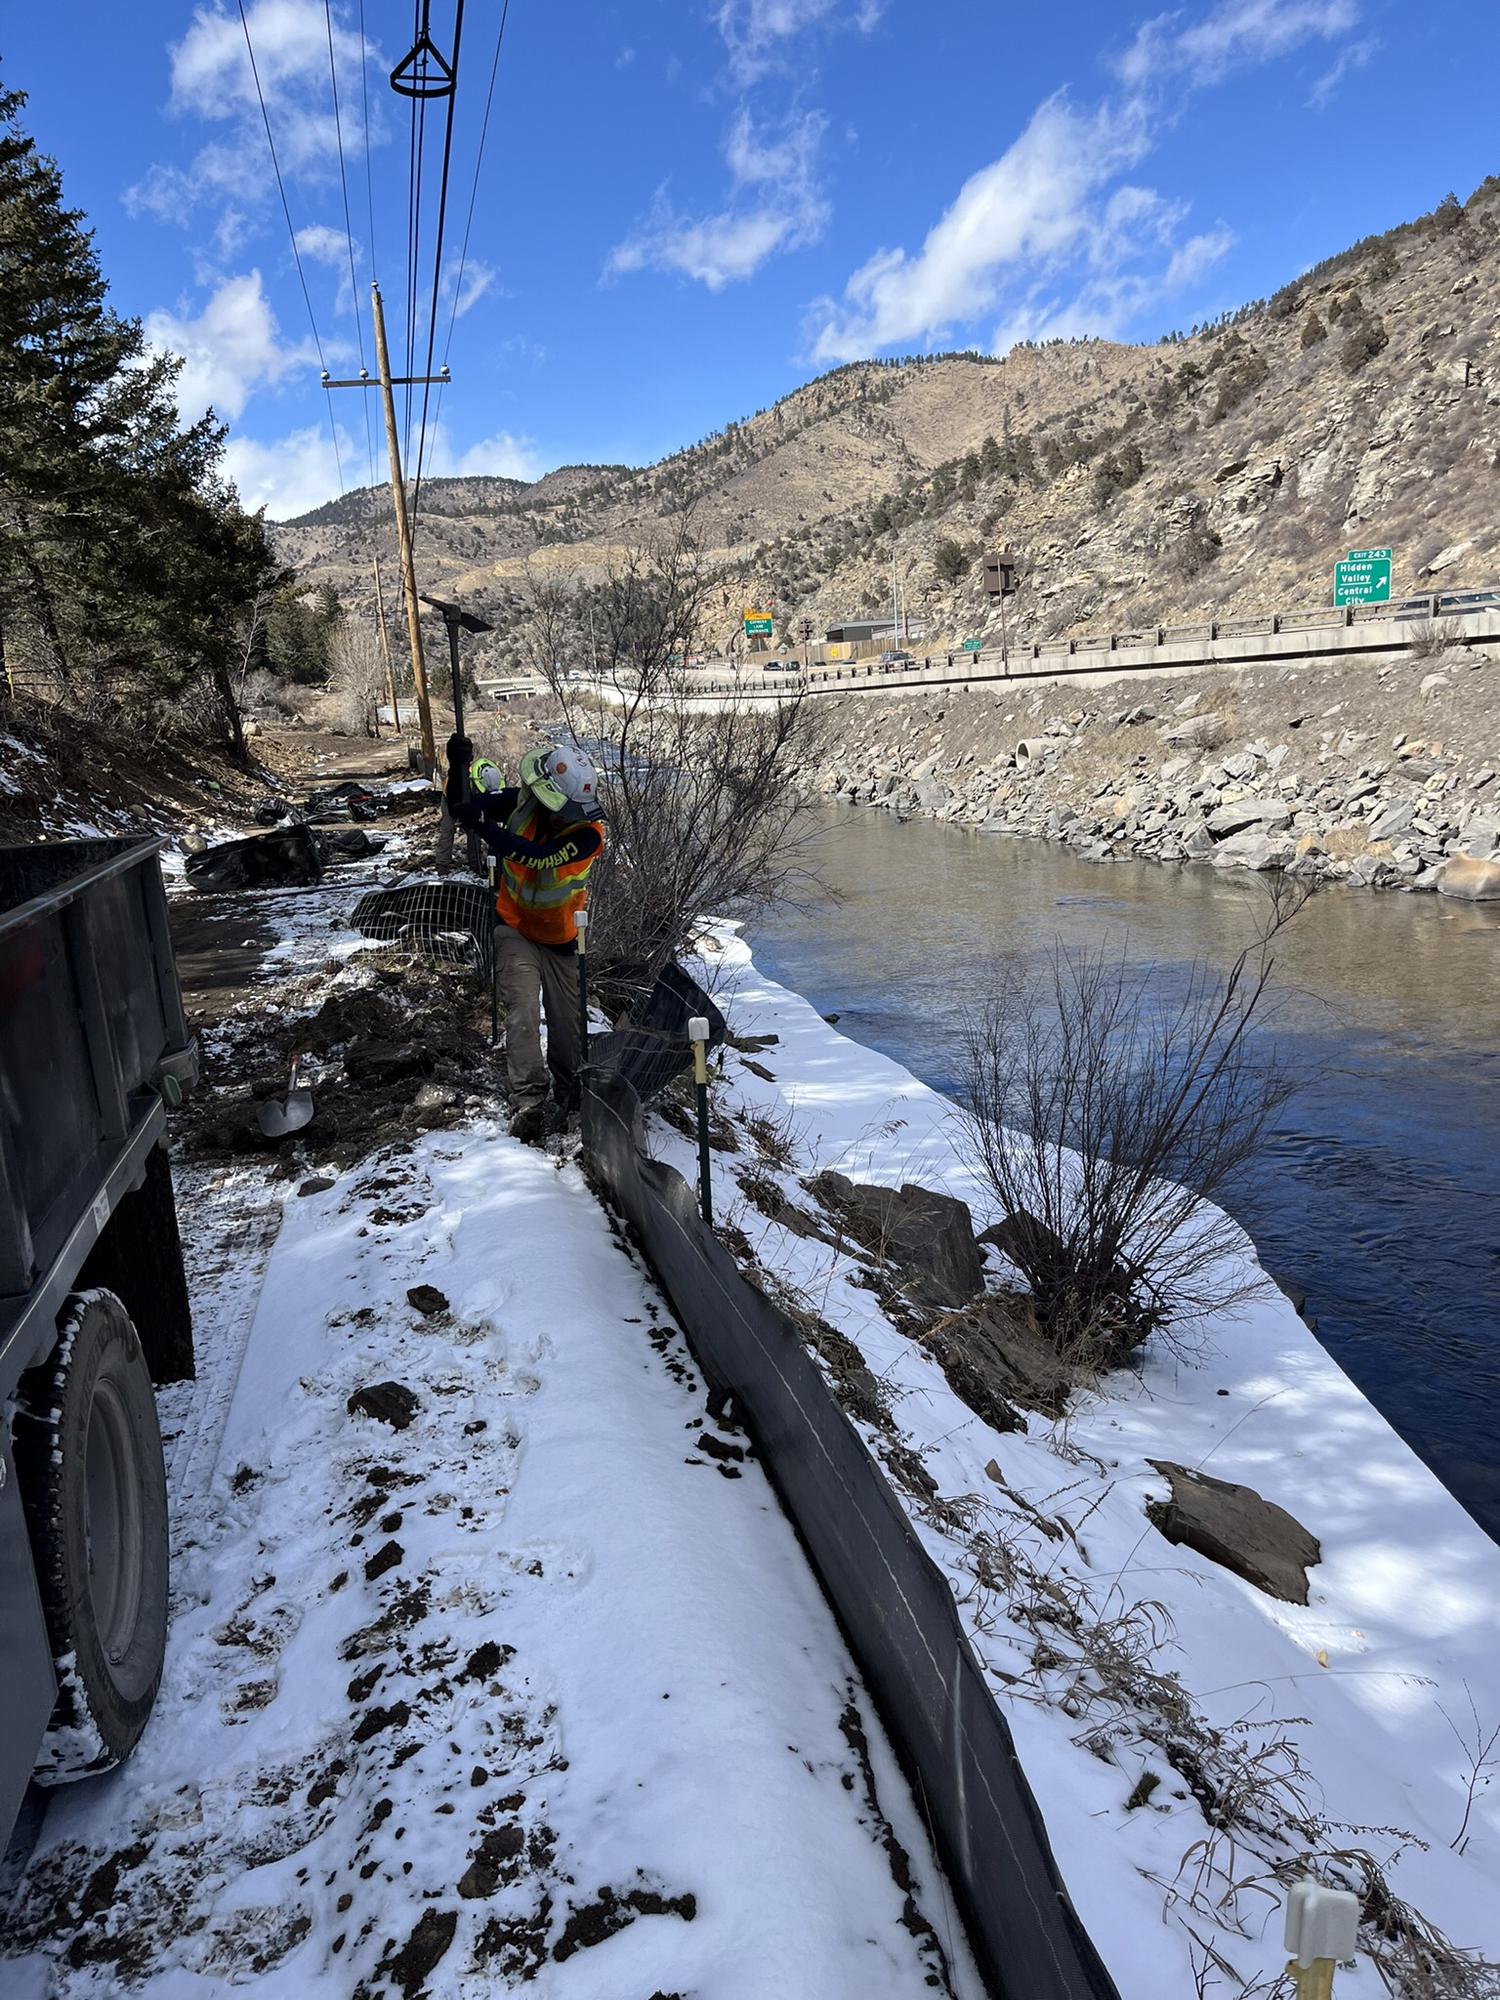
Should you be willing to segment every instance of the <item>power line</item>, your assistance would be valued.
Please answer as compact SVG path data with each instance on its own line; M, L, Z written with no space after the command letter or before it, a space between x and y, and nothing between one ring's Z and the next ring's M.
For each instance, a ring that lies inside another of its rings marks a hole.
M444 366L448 362L461 293L480 178L480 174L507 20L510 0L504 0L490 73L488 87L465 224L452 309L444 351Z
M432 296L424 374L428 378L424 385L418 447L417 474L414 493L412 530L414 539L418 528L428 420L428 413L441 281L441 271L464 9L464 0L456 0L454 35L451 62L451 82L447 105L433 265Z
M357 343L361 373L366 373L365 353L355 265L355 258L342 133L330 0L324 0L331 88L335 117L335 127L346 235L351 293L351 308L355 316ZM370 488L375 486L375 466L372 429L367 398L362 400ZM361 71L363 75L363 42L361 42Z
M364 0L359 0L358 22L361 48L360 67L362 102L362 124L369 234L369 252L373 279L378 281L378 261L377 257L370 140L367 45L365 33Z
M415 373L416 333L420 262L422 178L425 153L425 93L418 91L413 97L408 193L408 264L406 293L405 374L409 377ZM430 45L428 34L430 22L430 0L415 0L413 51ZM413 408L412 387L406 386L403 425L403 462L409 465Z
M296 268L322 373L327 374L326 362L287 199L285 187L277 155L243 0L236 0L257 96ZM336 426L330 404L329 422L341 495L346 491Z
M504 0L501 13L490 73L474 168L450 316L444 347L442 369L446 373L451 353L451 345L458 315L485 148L509 9L509 0ZM434 430L440 425L442 402L445 384L440 379L434 410Z

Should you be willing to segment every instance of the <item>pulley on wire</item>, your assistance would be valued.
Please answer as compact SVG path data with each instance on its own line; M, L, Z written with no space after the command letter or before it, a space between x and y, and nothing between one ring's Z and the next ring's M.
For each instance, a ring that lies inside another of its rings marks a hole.
M456 79L454 66L438 51L429 34L429 0L423 0L419 30L414 46L390 74L390 84L394 91L414 99L440 99L454 95Z

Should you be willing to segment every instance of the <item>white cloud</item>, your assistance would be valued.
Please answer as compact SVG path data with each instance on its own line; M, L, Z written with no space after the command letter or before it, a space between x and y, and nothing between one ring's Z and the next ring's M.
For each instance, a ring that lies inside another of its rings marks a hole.
M717 11L718 26L728 49L731 73L736 83L744 87L757 81L787 59L787 45L810 30L824 26L856 28L866 33L875 26L883 10L883 0L778 0L722 0Z
M1194 236L1173 250L1165 264L1143 270L1115 271L1089 277L1071 297L1047 296L1044 283L1031 287L1023 301L1011 310L995 329L990 351L1001 356L1018 342L1065 338L1123 338L1146 309L1165 308L1181 292L1201 280L1235 243L1234 233L1222 226Z
M498 268L471 257L464 266L461 285L456 298L454 309L456 317L461 318L494 287L499 275Z
M303 259L323 264L336 271L347 268L348 254L348 240L344 233L327 224L311 224L297 231L295 235L296 246Z
M256 83L258 72L283 174L326 180L336 167L338 135L330 90L328 24L321 0L249 0L245 13L256 57L253 73L238 9L226 9L215 2L197 6L185 36L171 47L171 111L229 128L225 137L202 146L187 169L157 164L123 196L129 213L185 222L202 204L225 200L270 202L275 198ZM334 19L333 42L340 83L340 122L346 155L351 157L363 147L361 70L366 62L381 64L377 49ZM371 89L371 143L379 143L385 134L379 111L383 96Z
M1044 102L1006 152L971 176L914 254L902 248L877 250L848 280L841 300L816 300L808 313L813 358L835 363L898 346L927 345L993 311L1001 313L996 346L1057 334L1122 332L1134 315L1195 283L1226 253L1234 239L1222 225L1178 242L1189 204L1132 183L1110 185L1151 150L1159 128L1173 116L1185 91L1212 85L1233 68L1270 61L1310 42L1332 42L1358 22L1360 0L1219 0L1194 21L1178 10L1149 19L1114 66L1126 89L1091 112L1078 112L1061 92ZM1348 68L1368 59L1357 43L1314 89L1317 103Z
M176 390L184 421L193 421L210 405L221 418L236 419L255 390L277 386L293 369L316 367L316 354L306 343L287 347L280 342L277 321L264 292L259 269L219 283L199 316L156 310L143 321L146 338L151 347L181 355L184 365Z
M339 455L348 486L364 485L366 476L362 444L340 425L336 457L331 431L326 425L299 429L270 442L233 434L226 445L225 470L234 483L244 506L252 512L264 507L271 520L285 520L307 512L340 494ZM430 425L423 477L499 476L532 481L545 467L531 440L503 431L464 447L456 446L444 425Z
M298 430L275 442L265 443L242 436L231 436L225 450L225 471L237 488L242 504L251 512L264 508L272 520L284 520L304 513L339 495L339 479L331 432L326 427ZM345 465L352 463L357 448L347 434L341 432L339 446Z
M456 452L442 435L429 457L431 473L443 476L499 476L530 481L540 476L545 466L532 441L505 431L501 431Z
M1041 104L1025 130L1000 158L972 176L914 256L900 249L879 250L849 279L841 306L825 300L815 307L814 357L822 361L844 361L888 347L924 340L949 326L969 321L995 307L1006 272L1021 264L1045 263L1077 250L1096 230L1088 201L1107 180L1139 158L1148 145L1145 121L1134 105L1080 114L1059 94Z
M1195 283L1226 255L1236 240L1234 232L1221 224L1213 230L1196 235L1175 250L1160 283L1159 292L1164 295L1183 289Z
M1117 66L1124 81L1133 88L1162 83L1185 72L1194 84L1212 84L1237 65L1270 61L1311 40L1331 41L1351 30L1359 16L1359 0L1222 0L1203 19L1184 27L1181 13L1165 13L1143 24Z
M768 135L742 106L725 144L725 156L731 178L731 199L723 209L705 216L686 216L675 210L663 188L644 222L610 253L605 274L617 277L650 268L685 275L716 291L749 277L773 254L802 247L818 239L830 213L817 181L817 158L827 121L814 110L796 115Z
M1380 39L1373 36L1348 45L1339 55L1329 69L1317 78L1306 101L1308 109L1323 110L1346 75L1365 66L1382 47Z

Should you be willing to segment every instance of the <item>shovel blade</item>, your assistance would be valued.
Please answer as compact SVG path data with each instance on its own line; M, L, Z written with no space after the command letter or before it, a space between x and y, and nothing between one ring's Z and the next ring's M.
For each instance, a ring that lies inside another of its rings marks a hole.
M291 1090L285 1100L267 1100L258 1107L257 1118L261 1132L267 1139L280 1139L301 1130L310 1123L314 1115L314 1106L311 1091L305 1087L298 1087Z

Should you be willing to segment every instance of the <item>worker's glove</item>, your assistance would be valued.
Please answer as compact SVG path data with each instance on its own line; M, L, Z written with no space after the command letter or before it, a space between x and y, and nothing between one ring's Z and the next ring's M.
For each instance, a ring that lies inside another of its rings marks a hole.
M473 757L473 746L471 740L465 736L455 733L447 741L445 748L445 760L451 772L456 767L467 768Z

